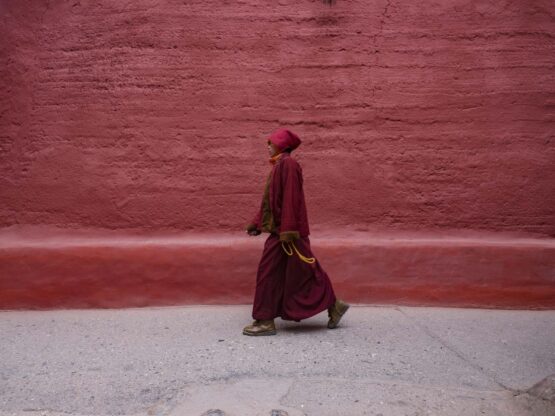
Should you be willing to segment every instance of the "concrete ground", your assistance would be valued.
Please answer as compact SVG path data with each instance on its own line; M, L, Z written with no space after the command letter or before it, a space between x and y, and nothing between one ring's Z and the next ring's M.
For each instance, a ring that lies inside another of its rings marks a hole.
M249 337L242 335L242 327L250 322L250 306L197 306L112 310L0 311L0 416L15 415L155 415L214 416L383 415L456 415L555 416L553 378L529 391L538 382L555 373L555 311L526 311L372 306L351 307L338 329L328 330L325 326L328 317L323 313L300 323L277 320L278 335L266 337Z

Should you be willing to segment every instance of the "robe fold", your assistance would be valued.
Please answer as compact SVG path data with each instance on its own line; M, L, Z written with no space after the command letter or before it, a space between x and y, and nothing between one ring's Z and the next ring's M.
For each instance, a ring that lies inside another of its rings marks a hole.
M290 257L282 247L282 241L292 240L299 252L306 257L314 257L310 245L308 220L303 189L302 169L298 162L287 153L283 153L272 169L268 178L260 207L249 228L271 233L265 243L257 274L252 317L256 319L267 320L279 317L283 319L300 321L327 309L335 303L336 298L329 278L317 259L314 264L303 262L295 252Z

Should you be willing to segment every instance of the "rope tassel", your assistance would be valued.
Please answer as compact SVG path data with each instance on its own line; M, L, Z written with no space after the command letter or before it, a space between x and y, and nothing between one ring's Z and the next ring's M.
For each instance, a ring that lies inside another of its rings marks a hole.
M312 264L316 262L316 260L314 257L308 258L302 255L298 250L294 243L295 242L284 242L282 241L281 243L284 250L288 256L292 256L293 254L293 250L295 251L299 258L303 261L307 263ZM285 245L285 243L290 244L289 251L287 249Z

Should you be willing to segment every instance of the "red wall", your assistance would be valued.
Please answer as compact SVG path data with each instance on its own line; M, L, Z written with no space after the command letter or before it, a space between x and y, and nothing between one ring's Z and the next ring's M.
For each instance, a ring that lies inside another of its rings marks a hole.
M350 302L517 308L555 308L555 2L551 1L354 1L340 0L332 7L313 1L65 1L0 0L0 309L149 306L194 303L249 303L252 299L257 263L265 239L247 237L243 229L258 207L269 166L264 138L277 127L288 126L304 140L296 155L302 165L315 254L330 275L337 294Z
M555 148L553 144L555 93L555 3L548 1L339 1L332 8L319 1L99 1L4 1L0 2L0 226L46 224L70 229L93 228L152 230L240 230L258 206L268 166L263 138L277 126L290 126L304 141L297 155L304 168L309 218L314 229L471 229L555 235Z

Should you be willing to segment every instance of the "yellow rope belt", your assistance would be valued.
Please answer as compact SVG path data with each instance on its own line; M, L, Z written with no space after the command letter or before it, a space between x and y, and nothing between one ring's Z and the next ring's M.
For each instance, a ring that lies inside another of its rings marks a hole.
M298 250L292 241L288 242L284 242L282 241L281 243L284 250L288 256L292 256L293 254L293 250L295 251L301 260L305 262L310 264L315 263L316 259L314 257L310 258L308 258L302 255ZM288 251L284 243L291 244L292 248L290 246L289 251Z

